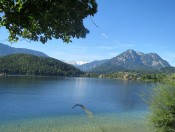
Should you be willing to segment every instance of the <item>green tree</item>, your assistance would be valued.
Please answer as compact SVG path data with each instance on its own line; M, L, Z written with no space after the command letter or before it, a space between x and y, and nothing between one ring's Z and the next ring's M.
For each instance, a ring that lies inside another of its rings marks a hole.
M0 27L4 26L9 32L9 41L16 42L20 37L34 41L40 41L45 44L47 41L53 39L51 38L61 39L65 42L71 42L71 38L85 38L87 33L89 33L88 29L84 27L83 23L83 19L90 15L90 16L94 16L97 11L97 4L95 0L0 0Z
M150 119L153 124L154 127L157 132L175 132L175 84L174 80L166 80L166 84L162 84L155 88L152 95L151 100L151 107L152 113Z

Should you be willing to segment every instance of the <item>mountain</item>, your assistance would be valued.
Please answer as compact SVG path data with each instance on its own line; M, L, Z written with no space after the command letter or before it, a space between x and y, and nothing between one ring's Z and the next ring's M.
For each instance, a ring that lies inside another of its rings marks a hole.
M83 71L88 71L95 68L100 65L108 61L109 60L105 60L97 61L97 60L90 63L86 63L86 64L75 66L78 68Z
M158 54L154 53L144 54L145 53L135 51L130 49L122 53L117 56L107 60L97 61L95 61L95 65L94 66L94 62L88 63L81 66L79 68L84 71L89 71L99 73L110 73L118 71L131 70L158 70L165 67L170 67L170 64L166 61L161 58Z
M42 75L67 76L79 76L84 73L82 72L73 66L60 61L59 60L48 57L39 57L34 55L26 54L11 54L13 55L9 55L1 57L0 58L0 73L1 73L5 72L9 74L22 75Z
M24 53L25 54L30 54L42 57L49 57L47 55L41 52L28 49L20 48L14 48L4 44L0 43L0 56L4 56L12 54Z

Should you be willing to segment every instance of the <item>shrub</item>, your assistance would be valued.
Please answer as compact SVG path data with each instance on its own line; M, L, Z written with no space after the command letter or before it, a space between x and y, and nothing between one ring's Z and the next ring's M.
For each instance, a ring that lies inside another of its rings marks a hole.
M152 112L150 118L151 123L152 121L153 126L157 132L175 132L175 82L172 81L174 80L166 80L164 84L160 84L153 90L153 94L151 96L151 104L150 104Z

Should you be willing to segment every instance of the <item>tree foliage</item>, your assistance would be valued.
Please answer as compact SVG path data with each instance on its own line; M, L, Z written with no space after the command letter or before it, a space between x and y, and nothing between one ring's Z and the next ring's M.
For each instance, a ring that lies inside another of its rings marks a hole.
M164 67L166 68L162 68L161 71L162 72L166 74L171 74L175 73L175 67Z
M150 71L146 71L142 72L144 71L125 70L125 71L114 72L112 73L104 74L99 72L98 74L98 72L92 73L91 72L84 74L84 76L89 77L94 77L109 78L119 79L130 80L139 80L149 82L163 82L163 81L168 75L161 73L150 73ZM100 70L102 70L101 68Z
M170 78L172 79L166 80L166 84L162 84L155 88L152 95L151 102L151 108L152 112L151 117L151 122L152 122L154 127L157 132L175 132L175 83L173 79L174 78Z
M0 57L0 73L6 72L7 74L24 75L39 75L56 76L79 76L84 73L82 72L73 66L62 62L58 60L48 57L39 57L34 55L24 54L12 54L14 55L3 56L5 57Z
M53 39L51 38L61 39L65 42L70 42L72 38L85 38L87 33L89 33L88 29L84 27L83 23L83 19L90 15L90 16L94 16L97 11L97 4L95 0L0 0L0 27L4 26L9 32L9 41L18 41L19 37L35 41L40 41L45 44L47 41Z

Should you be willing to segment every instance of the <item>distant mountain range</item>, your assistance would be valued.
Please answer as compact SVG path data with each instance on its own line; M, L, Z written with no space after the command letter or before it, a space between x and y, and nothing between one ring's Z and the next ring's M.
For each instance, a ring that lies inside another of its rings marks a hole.
M103 73L110 73L120 71L132 70L139 71L152 71L159 70L162 68L171 67L169 63L165 60L162 59L158 54L154 53L145 54L141 52L139 52L135 51L131 49L122 53L117 56L110 59L103 60L97 61L97 60L90 63L88 63L81 61L78 63L74 61L70 63L75 66L81 70L86 72ZM4 44L0 43L0 56L4 56L8 55L21 53L24 54L29 54L41 57L48 57L47 55L41 52L28 49L20 48L14 48Z
M110 59L98 61L92 61L94 62L84 64L78 67L80 70L88 72L103 73L110 73L119 71L130 70L158 70L165 67L171 67L169 63L165 60L162 59L158 54L154 53L144 54L145 53L135 51L130 49L122 53L117 56Z
M20 48L14 48L4 44L0 43L0 56L4 56L12 54L16 54L21 53L26 54L30 54L42 57L49 57L47 55L41 52L28 49Z

